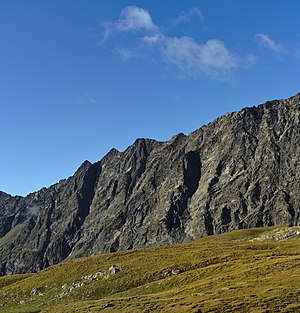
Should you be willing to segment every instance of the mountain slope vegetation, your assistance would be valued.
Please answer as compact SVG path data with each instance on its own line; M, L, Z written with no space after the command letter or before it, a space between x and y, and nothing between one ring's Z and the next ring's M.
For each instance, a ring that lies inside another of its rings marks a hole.
M164 247L142 249L105 254L65 261L36 273L0 277L0 300L1 312L31 313L36 312L60 313L71 312L213 312L300 312L300 227L268 227L234 231L224 234L211 236L183 244Z

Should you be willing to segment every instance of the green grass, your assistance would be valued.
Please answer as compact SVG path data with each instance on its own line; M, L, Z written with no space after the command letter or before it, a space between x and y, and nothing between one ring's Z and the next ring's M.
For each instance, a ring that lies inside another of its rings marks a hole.
M56 265L34 274L0 277L0 312L94 312L245 312L300 312L300 233L300 227L289 228L285 227L277 228L272 227L234 231L226 234L204 238L186 244L121 252L71 260ZM95 274L100 271L104 273L95 280L83 280L83 276ZM113 265L120 265L122 270L114 274L109 274L108 268ZM101 310L100 306L108 303L113 306ZM181 270L180 274L175 275L170 272L176 269ZM69 290L72 285L79 286L78 283L84 283L80 287ZM32 293L33 288L38 289Z

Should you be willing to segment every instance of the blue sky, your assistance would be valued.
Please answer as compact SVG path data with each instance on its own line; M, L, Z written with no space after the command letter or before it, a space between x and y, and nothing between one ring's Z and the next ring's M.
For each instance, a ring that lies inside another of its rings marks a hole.
M54 183L73 174L83 161L87 159L93 162L101 159L113 146L122 151L138 137L146 137L165 141L178 132L189 133L224 113L259 104L267 100L286 98L300 92L300 24L299 20L300 2L296 0L254 0L250 1L228 0L183 1L165 0L132 1L66 0L2 0L0 4L0 98L1 118L0 129L2 150L0 156L0 190L13 194L23 195Z

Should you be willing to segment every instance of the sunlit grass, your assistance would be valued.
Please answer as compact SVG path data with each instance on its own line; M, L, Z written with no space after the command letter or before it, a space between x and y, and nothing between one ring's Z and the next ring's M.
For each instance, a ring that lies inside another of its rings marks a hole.
M300 312L300 238L295 229L300 231L300 227L286 228L272 228L255 229L234 231L223 235L207 237L187 244L114 253L67 261L34 274L9 276L0 278L0 312L102 312L101 306L110 304L103 311L108 312L151 312L155 311L170 312ZM112 265L120 265L122 270L111 275L109 269ZM91 275L102 272L95 278ZM86 275L89 279L82 279Z

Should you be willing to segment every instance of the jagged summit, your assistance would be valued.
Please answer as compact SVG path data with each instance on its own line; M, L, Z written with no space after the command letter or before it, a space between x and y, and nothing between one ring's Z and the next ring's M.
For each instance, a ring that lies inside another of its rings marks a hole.
M164 142L147 139L138 139L122 153L113 148L101 161L92 164L86 160L73 176L54 185L24 197L13 197L0 194L0 275L36 271L67 258L154 245L178 243L213 234L225 232L233 229L277 225L300 225L299 191L300 181L300 121L300 99L299 94L286 100L274 100L261 105L225 115L188 135L179 134Z
M290 99L292 99L300 101L300 92L295 95L289 98Z

